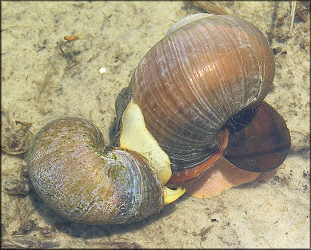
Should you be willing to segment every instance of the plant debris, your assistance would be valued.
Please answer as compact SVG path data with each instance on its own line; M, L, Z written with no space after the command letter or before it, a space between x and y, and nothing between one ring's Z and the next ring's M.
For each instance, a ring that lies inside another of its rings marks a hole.
M2 112L6 121L2 123L2 133L1 150L5 153L11 155L20 155L25 153L28 151L30 142L32 138L32 134L29 130L30 126L31 128L32 123L27 122L15 121L15 125L14 123L10 121L9 115L8 115L4 112Z

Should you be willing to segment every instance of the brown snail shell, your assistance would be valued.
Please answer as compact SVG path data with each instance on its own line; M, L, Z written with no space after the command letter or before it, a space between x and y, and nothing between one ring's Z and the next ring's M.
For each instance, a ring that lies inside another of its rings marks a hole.
M81 223L92 224L118 224L141 220L161 210L164 203L162 186L148 162L141 156L134 152L118 149L104 152L104 143L102 135L98 128L92 123L84 119L78 118L63 118L51 122L41 129L32 142L27 157L29 176L36 191L45 203L53 210L67 219Z
M162 40L149 50L136 69L132 77L130 85L134 101L138 104L142 111L148 129L158 142L161 147L170 157L173 174L171 181L177 172L176 179L180 178L179 173L188 175L192 168L206 161L225 148L225 137L227 124L233 117L241 112L259 105L271 89L274 76L274 61L267 39L256 27L244 20L236 17L200 14L197 18L189 18L183 23L175 25ZM291 140L286 138L289 146ZM258 168L270 170L269 167ZM278 167L274 165L270 168Z

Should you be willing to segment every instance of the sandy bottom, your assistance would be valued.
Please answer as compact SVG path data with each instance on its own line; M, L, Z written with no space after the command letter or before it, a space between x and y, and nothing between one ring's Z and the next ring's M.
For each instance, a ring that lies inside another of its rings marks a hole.
M136 247L151 248L171 247L184 248L262 247L277 248L305 248L310 246L310 190L309 155L310 125L309 114L310 99L309 92L309 52L310 22L301 2L296 3L300 14L295 20L293 33L289 35L290 19L290 2L226 2L223 9L230 13L246 19L255 25L269 37L275 53L276 70L274 82L275 87L265 100L285 118L291 133L292 147L289 155L279 169L263 176L253 183L229 190L213 199L198 199L185 195L159 213L143 221L129 225L89 226L68 222L49 210L32 191L24 196L9 195L4 188L5 184L20 178L21 167L26 164L23 155L17 156L1 153L2 247L70 247L109 248ZM105 139L109 141L109 128L115 117L114 101L120 90L128 85L131 74L146 52L161 39L174 22L188 15L205 11L200 7L181 2L2 2L2 104L1 113L3 138L7 138L16 127L15 121L32 123L30 130L34 135L46 123L56 118L67 116L83 117L93 121L103 132ZM63 36L77 34L84 37L73 44L73 53L80 63L74 67L69 47L64 47L64 54L54 47L63 40ZM106 72L100 73L99 68L104 68Z

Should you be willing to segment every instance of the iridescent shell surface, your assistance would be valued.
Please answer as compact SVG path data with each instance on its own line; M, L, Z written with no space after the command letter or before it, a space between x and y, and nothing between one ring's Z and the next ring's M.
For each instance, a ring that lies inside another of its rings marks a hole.
M117 149L104 153L104 144L102 134L94 124L84 119L78 118L63 118L51 122L41 129L32 142L27 158L30 179L37 193L48 206L67 219L81 223L94 224L120 224L140 220L161 210L163 206L163 192L161 184L157 179L155 173L144 158L134 152Z
M172 170L187 168L200 163L210 157L220 148L224 129L228 120L241 111L259 104L265 97L271 89L274 75L274 60L266 38L257 28L248 22L237 17L208 15L171 31L147 53L134 72L130 85L134 100L142 110L147 127L157 140L164 151L169 155L172 165Z

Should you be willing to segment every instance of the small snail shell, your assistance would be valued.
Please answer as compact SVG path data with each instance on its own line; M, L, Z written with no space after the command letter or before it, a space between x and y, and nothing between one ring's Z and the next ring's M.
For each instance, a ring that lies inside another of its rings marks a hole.
M32 141L27 157L28 167L30 179L36 191L45 203L52 209L67 219L81 223L92 224L120 224L140 220L161 210L165 203L164 196L165 189L159 180L155 172L144 157L135 152L119 149L114 149L104 153L104 144L102 134L94 124L84 119L78 118L63 118L51 122L41 129Z
M260 104L271 89L274 75L274 60L266 38L256 27L244 20L236 17L207 15L202 14L195 16L191 16L173 26L166 36L151 49L140 62L133 75L130 83L133 99L141 109L148 129L156 139L163 150L169 155L173 172L184 171L187 175L191 168L214 157L216 152L222 153L226 145L228 134L226 127L229 120L237 114Z

